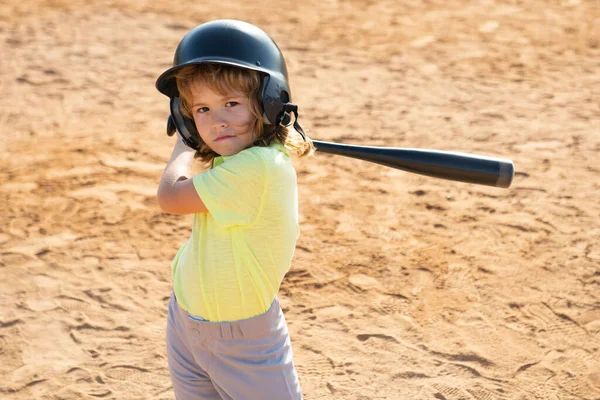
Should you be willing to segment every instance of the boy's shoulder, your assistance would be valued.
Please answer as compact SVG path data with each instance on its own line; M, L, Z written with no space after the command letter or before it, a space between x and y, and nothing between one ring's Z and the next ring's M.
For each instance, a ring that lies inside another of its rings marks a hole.
M277 143L275 143L265 147L261 146L253 146L242 150L234 155L228 156L221 156L214 159L213 168L220 166L223 164L233 167L245 169L252 168L264 168L269 169L275 166L286 164L290 161L284 146Z
M276 162L282 158L290 158L284 146L278 143L273 143L268 146L253 146L243 150L236 155L242 157L249 159L253 159L258 160L258 157L268 164Z

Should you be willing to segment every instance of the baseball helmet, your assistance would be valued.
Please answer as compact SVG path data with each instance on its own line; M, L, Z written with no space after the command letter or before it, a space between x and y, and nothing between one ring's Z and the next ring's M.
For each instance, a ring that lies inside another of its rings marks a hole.
M246 22L234 20L214 20L200 25L188 32L179 43L174 55L173 66L161 74L156 81L156 88L170 98L170 115L167 126L167 132L170 136L177 130L182 137L185 144L195 149L199 148L199 137L194 121L184 116L180 109L180 100L174 73L185 66L206 63L228 65L258 71L261 77L260 99L265 123L272 125L289 125L291 121L291 114L294 114L294 127L304 138L305 134L297 123L298 115L297 105L291 104L291 93L289 85L286 65L281 51L274 41L261 29Z

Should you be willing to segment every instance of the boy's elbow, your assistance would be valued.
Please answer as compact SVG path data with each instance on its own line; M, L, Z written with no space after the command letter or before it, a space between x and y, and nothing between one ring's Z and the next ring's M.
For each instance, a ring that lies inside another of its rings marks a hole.
M157 200L159 208L164 212L169 213L173 213L172 206L172 201L170 201L170 197L166 191L162 187L161 189L160 185L157 191Z

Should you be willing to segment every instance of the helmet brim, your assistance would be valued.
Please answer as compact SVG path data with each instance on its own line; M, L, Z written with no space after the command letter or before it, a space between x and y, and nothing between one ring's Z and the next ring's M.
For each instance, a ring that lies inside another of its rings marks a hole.
M233 66L256 71L270 77L269 71L255 65L243 63L238 60L216 57L200 57L172 67L163 72L157 79L155 85L157 90L170 98L180 96L174 78L174 73L182 68L190 65L207 64L217 64Z

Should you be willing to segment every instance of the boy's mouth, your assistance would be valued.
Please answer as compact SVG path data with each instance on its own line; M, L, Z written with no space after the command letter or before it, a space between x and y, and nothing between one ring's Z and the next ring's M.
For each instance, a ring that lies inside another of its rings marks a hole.
M228 139L235 137L234 135L219 135L214 141L216 142Z

